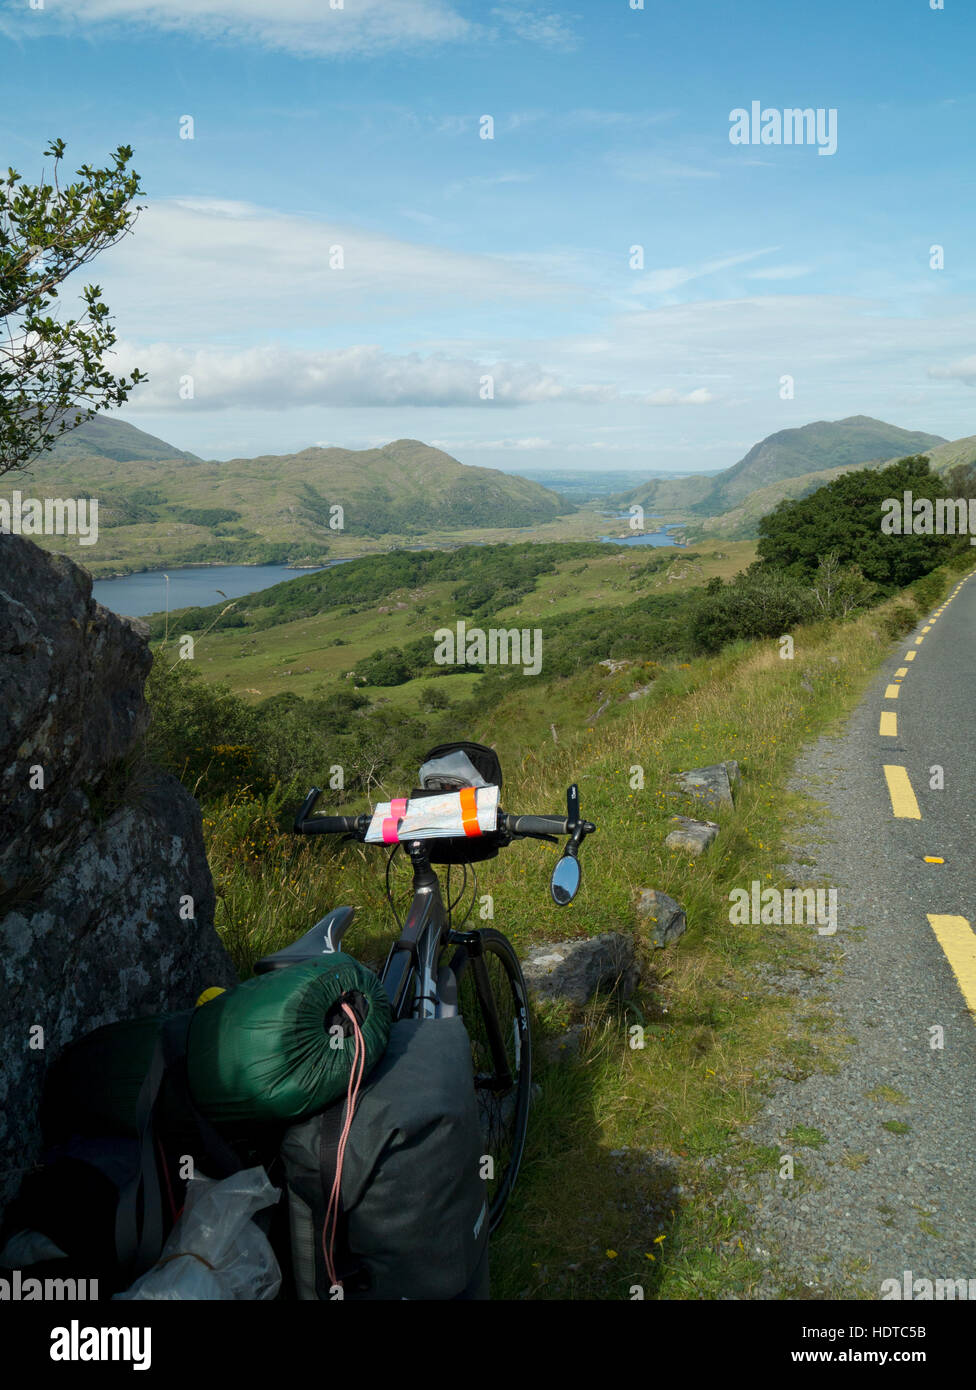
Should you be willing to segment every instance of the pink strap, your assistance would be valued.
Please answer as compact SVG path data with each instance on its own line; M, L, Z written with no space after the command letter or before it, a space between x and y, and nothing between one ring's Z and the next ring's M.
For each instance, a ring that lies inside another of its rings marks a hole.
M342 1281L338 1276L334 1260L335 1243L340 1212L341 1184L345 1150L358 1099L365 1068L366 1048L357 1017L347 1002L343 1002L342 1009L350 1021L355 1040L355 1053L348 1084L345 1117L337 1149L335 1176L328 1203L322 1236L322 1245L327 1274L331 1288L342 1287Z
M396 798L391 800L391 817L384 818L382 826L383 842L389 844L398 843L398 831L400 822L406 812L407 804L407 798Z

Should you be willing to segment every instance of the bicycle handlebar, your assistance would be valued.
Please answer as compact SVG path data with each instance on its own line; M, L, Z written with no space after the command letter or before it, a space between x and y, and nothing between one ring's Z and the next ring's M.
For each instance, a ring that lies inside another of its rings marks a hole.
M586 821L581 822L579 827L571 826L567 819L553 816L521 815L509 815L499 812L499 820L510 835L517 837L537 837L559 835L573 835L578 827L585 834L593 833L597 828L593 823Z
M361 840L365 838L372 816L366 812L356 816L311 816L311 812L321 793L320 789L312 787L296 816L294 828L296 834L352 834ZM510 837L540 838L557 835L571 835L581 832L581 836L595 832L597 826L586 820L573 827L565 817L526 815L509 815L500 810L498 816L499 828Z

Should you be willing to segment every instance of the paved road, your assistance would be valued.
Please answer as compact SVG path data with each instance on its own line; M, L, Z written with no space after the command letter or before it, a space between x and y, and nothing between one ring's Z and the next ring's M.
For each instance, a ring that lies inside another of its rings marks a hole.
M816 875L838 888L840 929L834 939L823 938L825 960L841 961L839 977L800 986L803 993L828 993L855 1045L838 1073L780 1085L748 1137L796 1154L813 1179L802 1186L771 1176L753 1201L758 1245L779 1268L759 1293L774 1297L805 1286L811 1296L881 1297L883 1280L950 1279L972 1280L971 1297L976 1297L976 650L976 577L971 576L899 646L839 737L820 739L797 763L795 785L830 806L831 818L811 836L816 868L795 869L799 882ZM784 1137L797 1123L819 1130L827 1139L822 1148L793 1148Z

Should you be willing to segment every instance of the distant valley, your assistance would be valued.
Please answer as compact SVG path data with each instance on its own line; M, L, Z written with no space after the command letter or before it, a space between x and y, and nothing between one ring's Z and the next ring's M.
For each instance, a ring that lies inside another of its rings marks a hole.
M800 498L852 468L877 467L910 454L926 453L937 472L976 462L976 435L951 442L930 433L906 430L862 415L776 432L758 443L734 466L718 472L635 480L636 474L610 471L598 475L549 470L530 477L467 465L422 441L402 439L374 449L309 448L296 453L214 461L183 451L120 420L99 417L63 437L52 450L17 479L16 485L33 496L90 496L99 498L99 543L77 556L96 577L201 564L274 564L307 567L398 548L444 548L487 542L577 542L627 534L627 521L608 521L608 513L643 506L645 530L655 530L654 517L683 522L689 538L755 539L761 517L784 498ZM43 537L45 548L65 549L63 538Z

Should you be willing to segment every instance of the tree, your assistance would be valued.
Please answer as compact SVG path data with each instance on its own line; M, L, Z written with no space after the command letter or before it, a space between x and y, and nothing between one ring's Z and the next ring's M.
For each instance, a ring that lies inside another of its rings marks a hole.
M136 368L129 378L113 376L101 361L117 340L98 285L86 285L80 290L81 314L61 321L52 315L60 285L73 273L129 232L141 208L132 203L142 192L138 174L129 169L132 148L120 145L105 169L82 165L76 182L63 185L58 173L66 144L56 138L44 152L54 162L50 181L26 186L13 168L0 178L0 317L4 329L0 343L0 474L23 467L65 433L91 418L98 410L122 404L145 375Z
M875 587L865 579L859 565L842 566L837 551L829 551L820 558L811 589L817 609L825 617L845 617L860 608L866 606L874 592Z
M901 498L909 490L915 498L932 500L948 495L945 479L931 471L927 456L909 456L881 470L864 469L845 474L801 499L782 501L760 520L758 554L765 563L785 570L799 578L810 579L816 574L821 556L834 551L839 566L859 565L864 578L888 592L904 587L942 562L958 546L954 537L921 534L889 535L881 530L884 500Z

